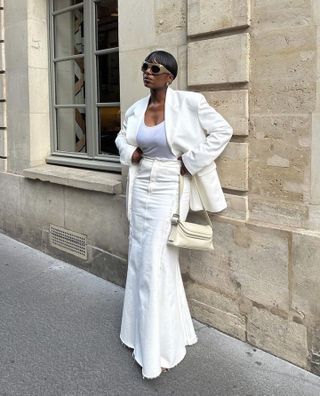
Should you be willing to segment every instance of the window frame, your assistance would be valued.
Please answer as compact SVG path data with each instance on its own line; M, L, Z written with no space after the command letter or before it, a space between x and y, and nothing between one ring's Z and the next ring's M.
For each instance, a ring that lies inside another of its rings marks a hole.
M55 11L53 7L54 0L47 0L48 12L48 27L49 69L50 123L51 153L46 160L47 163L58 164L91 169L97 169L121 172L121 167L119 155L107 154L99 154L98 107L109 107L120 106L120 102L99 103L97 93L97 83L98 79L97 64L97 56L117 52L119 55L119 47L115 47L101 50L96 49L96 40L97 36L95 18L95 10L96 4L101 0L86 0L74 5L68 6ZM56 104L55 62L66 60L72 60L84 56L85 84L85 102L83 105L71 104ZM83 7L84 33L84 47L83 54L59 57L55 57L54 16L77 9ZM56 108L85 108L86 112L86 153L62 151L57 149L57 137Z

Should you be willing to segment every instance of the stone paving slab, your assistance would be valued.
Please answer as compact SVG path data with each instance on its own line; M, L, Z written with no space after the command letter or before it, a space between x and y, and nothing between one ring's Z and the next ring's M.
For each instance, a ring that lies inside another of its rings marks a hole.
M142 379L140 366L133 360L130 350L123 346L119 338L120 324L124 289L69 264L55 259L1 234L0 235L0 396L22 395L33 396L61 396L166 395L268 396L320 396L320 378L283 360L240 341L196 321L194 323L199 339L197 344L187 347L187 355L179 365L154 380Z

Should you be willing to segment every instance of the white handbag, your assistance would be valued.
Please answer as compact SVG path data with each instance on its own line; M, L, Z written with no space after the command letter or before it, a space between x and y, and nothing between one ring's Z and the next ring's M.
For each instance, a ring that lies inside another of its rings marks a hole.
M183 176L180 176L179 195L178 200L177 211L173 216L171 222L172 224L170 233L167 244L183 248L201 250L213 250L213 226L209 216L204 207L203 203L197 183L196 178L194 180L195 185L203 208L203 212L209 225L204 225L183 221L180 220L180 199L182 194L184 181Z

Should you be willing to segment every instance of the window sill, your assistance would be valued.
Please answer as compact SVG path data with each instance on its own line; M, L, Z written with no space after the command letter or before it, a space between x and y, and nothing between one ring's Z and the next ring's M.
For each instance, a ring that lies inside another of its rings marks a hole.
M61 155L51 155L46 158L46 163L56 165L69 166L77 168L83 168L88 169L108 171L121 173L121 165L119 159L119 157L115 162L114 158L109 161L105 161L81 158L80 160L71 156Z
M25 169L23 170L23 174L26 178L63 185L76 188L107 193L108 194L122 194L122 178L120 174L97 171L53 165L46 165L48 164Z

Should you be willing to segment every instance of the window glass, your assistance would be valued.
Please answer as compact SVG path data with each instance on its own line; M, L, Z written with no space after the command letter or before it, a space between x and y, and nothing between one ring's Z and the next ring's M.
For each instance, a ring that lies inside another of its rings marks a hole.
M95 160L105 158L108 162L108 156L119 155L115 142L116 135L120 129L120 106L118 30L118 0L49 0L53 12L50 16L50 33L53 38L51 53L52 86L52 118L55 129L52 141L54 143L53 154L60 154L55 158L63 158L63 153L72 153L73 158L79 158L80 163L85 153L85 158ZM112 169L114 170L115 161L112 157ZM103 163L103 168L108 167Z
M86 118L85 109L81 108L58 108L56 110L57 118L56 116L57 132L57 145L58 150L62 151L73 152L86 152Z
M96 32L97 36L96 41L96 46L97 50L118 47L118 7L117 0L102 0L96 3Z
M84 35L83 10L84 9L80 8L75 10L70 11L60 14L54 16L55 44L55 57L61 57L80 54L83 53L84 47Z
M82 2L82 0L53 0L53 9L56 10L62 9L68 7Z
M56 82L56 104L85 104L85 92L84 69L84 58L77 58L77 59L65 61L55 62Z
M98 81L97 80L98 88L98 103L116 102L120 102L119 81L119 53L117 52L103 55L97 55Z
M120 109L119 105L114 107L102 107L98 109L99 129L99 154L108 154L119 155L118 150L114 142L117 134L120 129Z

